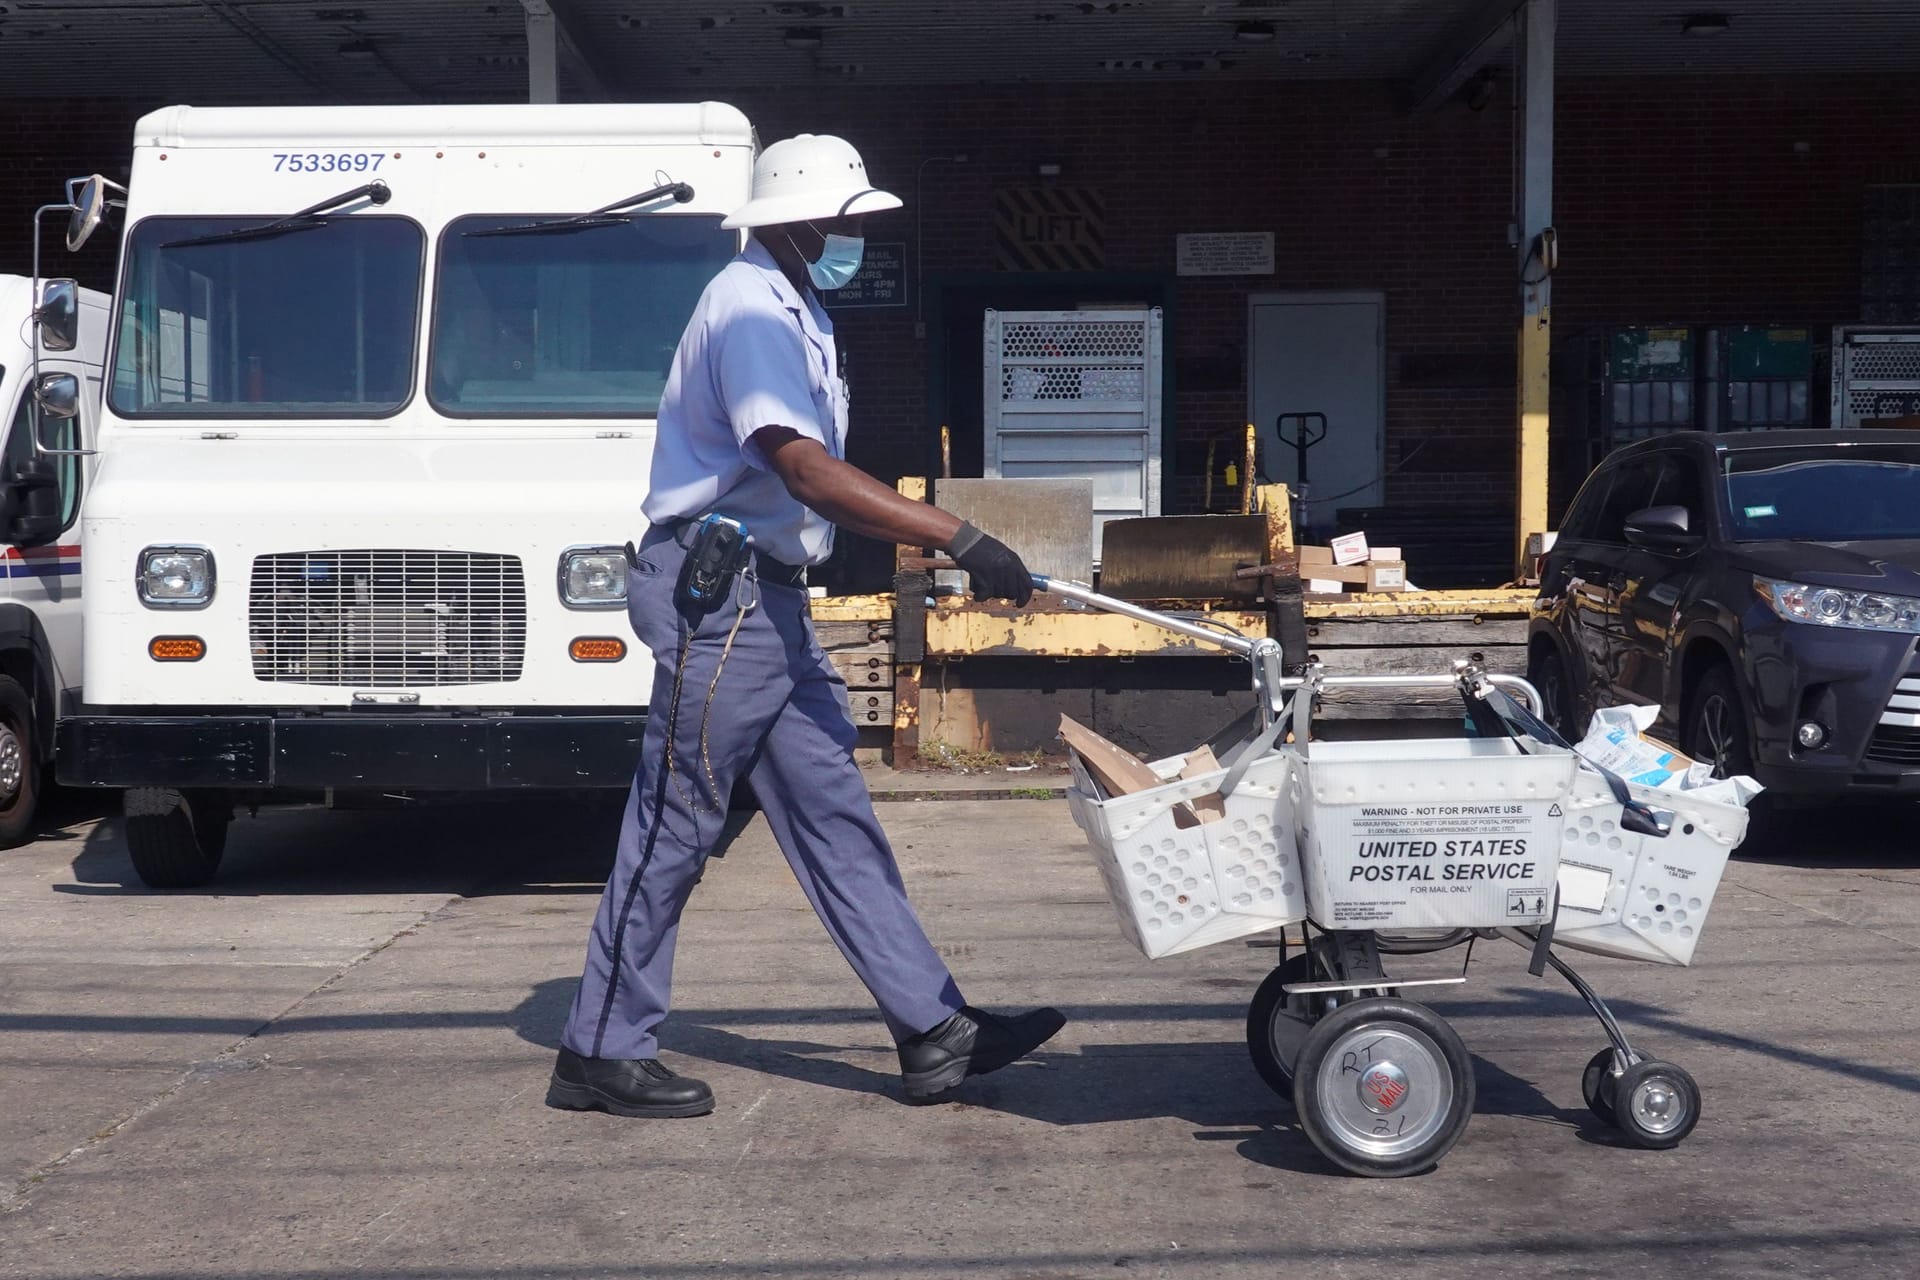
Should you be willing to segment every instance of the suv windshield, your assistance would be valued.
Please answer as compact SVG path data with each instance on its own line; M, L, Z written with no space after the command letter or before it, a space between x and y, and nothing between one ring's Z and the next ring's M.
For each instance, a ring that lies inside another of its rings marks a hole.
M1796 448L1740 450L1724 454L1725 483L1734 538L1738 541L1790 540L1836 542L1920 538L1920 446L1887 444L1851 446L1843 450Z
M139 418L374 418L396 413L410 397L425 233L411 219L353 214L334 218L263 238L190 242L261 224L260 217L165 217L144 219L130 235L109 403L123 416Z
M442 412L455 417L631 417L655 414L678 341L706 284L726 265L738 248L737 233L723 231L714 216L650 214L619 221L589 223L526 234L476 234L551 215L475 216L453 222L440 243L428 384L430 399Z

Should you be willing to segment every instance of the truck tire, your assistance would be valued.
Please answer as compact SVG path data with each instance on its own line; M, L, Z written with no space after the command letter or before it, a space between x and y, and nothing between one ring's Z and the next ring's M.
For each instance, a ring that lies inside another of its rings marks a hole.
M210 795L188 795L169 788L135 788L125 792L123 807L126 841L132 866L143 884L156 889L196 888L213 879L223 857L231 811L223 798Z
M14 679L0 675L0 848L11 848L31 838L41 786L40 760L32 701L25 689Z

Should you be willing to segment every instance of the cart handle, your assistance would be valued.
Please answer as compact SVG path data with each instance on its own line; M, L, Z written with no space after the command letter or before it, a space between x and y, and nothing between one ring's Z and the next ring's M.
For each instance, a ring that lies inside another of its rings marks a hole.
M1187 618L1158 611L1097 592L1085 583L1033 574L1034 589L1077 601L1100 610L1134 619L1212 645L1243 657L1253 658L1276 643L1266 638L1254 639L1222 631ZM1311 682L1324 689L1396 688L1457 689L1458 674L1450 673L1426 675L1319 675L1312 677L1286 676L1276 681L1276 690L1295 690ZM1535 686L1520 676L1487 673L1483 678L1507 692L1520 695L1532 710L1545 706Z

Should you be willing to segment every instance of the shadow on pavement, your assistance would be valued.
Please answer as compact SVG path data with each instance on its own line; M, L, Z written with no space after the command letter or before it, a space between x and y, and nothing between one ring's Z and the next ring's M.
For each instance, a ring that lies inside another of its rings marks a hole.
M1912 829L1920 802L1855 801L1814 808L1776 810L1763 805L1751 812L1748 836L1734 855L1735 861L1818 869L1852 870L1869 869L1909 869L1920 867L1920 860L1915 857Z
M527 892L600 894L611 866L623 797L618 793L592 793L584 797L565 795L429 802L403 808L328 811L318 806L269 806L252 815L243 807L236 812L221 868L212 883L198 889L154 891L141 884L129 860L120 820L110 816L88 831L73 861L75 885L55 885L55 892L85 895L237 896L436 892L481 896Z

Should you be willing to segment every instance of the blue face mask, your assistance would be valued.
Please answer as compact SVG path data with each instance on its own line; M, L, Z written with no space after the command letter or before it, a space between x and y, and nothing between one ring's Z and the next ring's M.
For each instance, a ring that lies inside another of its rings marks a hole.
M824 246L819 259L807 263L808 274L816 288L826 291L837 290L850 282L862 265L864 249L864 238L827 233L824 237Z

